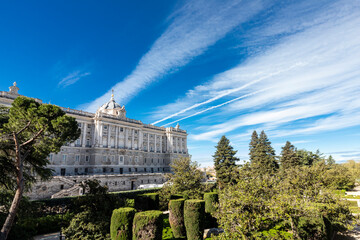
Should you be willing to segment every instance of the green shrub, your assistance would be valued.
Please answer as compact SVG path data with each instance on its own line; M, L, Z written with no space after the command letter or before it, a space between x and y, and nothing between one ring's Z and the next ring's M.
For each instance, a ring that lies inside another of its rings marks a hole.
M107 221L104 221L104 217L99 212L95 213L89 211L85 211L75 215L73 219L71 220L70 224L67 228L63 228L62 231L66 236L67 239L78 240L107 240L110 238L109 234L110 222L107 218Z
M159 194L157 193L150 193L146 194L138 195L135 199L135 208L138 210L143 211L154 210L158 210L159 208Z
M132 233L132 225L134 216L136 212L137 211L133 208L118 208L120 209L115 209L112 214L111 220L110 231L111 239L114 240L124 240L131 239Z
M204 223L205 205L205 201L201 200L186 200L184 206L184 219L186 231L187 239L196 240L202 240L203 238Z
M161 240L162 238L163 224L163 213L160 211L154 210L150 210L152 211L147 211L136 213L133 222L133 240L148 240L152 239L157 240Z
M136 208L135 207L135 199L125 199L125 202L124 207Z
M298 223L298 227L299 235L301 239L326 239L326 229L324 221L322 217L300 217Z
M174 200L170 200L169 205L169 220L172 231L175 238L185 237L186 235L185 227L184 222L184 214L183 216L184 208L184 204L185 200L183 199L178 199Z
M205 208L205 228L210 228L217 227L217 222L215 217L214 216L217 210L217 206L216 205L218 202L218 193L210 192L212 193L206 193L204 194Z

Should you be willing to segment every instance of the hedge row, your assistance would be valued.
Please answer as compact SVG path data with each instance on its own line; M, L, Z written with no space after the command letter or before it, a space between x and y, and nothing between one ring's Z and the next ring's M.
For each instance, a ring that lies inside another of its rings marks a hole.
M120 209L115 209L112 214L111 220L110 231L111 239L114 240L126 240L131 239L132 235L132 224L134 216L136 212L137 211L133 208L118 208Z
M169 221L173 234L174 238L181 238L186 236L186 234L184 222L184 214L183 216L184 208L184 204L185 200L183 199L178 199L174 200L170 200L169 205Z
M217 227L217 221L214 215L217 210L217 206L216 205L218 202L218 193L212 192L210 193L206 193L204 194L205 208L205 228L213 228Z
M135 199L135 208L140 211L154 210L158 210L159 208L159 194L157 193L146 193L148 194L144 194L138 195Z
M205 205L205 201L201 200L186 200L184 206L184 219L186 231L187 239L196 240L202 240L203 238L204 223Z

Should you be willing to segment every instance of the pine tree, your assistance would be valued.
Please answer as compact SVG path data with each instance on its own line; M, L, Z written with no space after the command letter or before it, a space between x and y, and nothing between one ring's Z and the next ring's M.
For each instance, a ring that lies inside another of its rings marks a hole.
M262 131L259 138L258 139L258 143L254 148L251 154L252 154L251 158L251 167L259 173L261 174L266 173L271 173L275 171L279 168L278 164L275 158L275 152L271 145L271 143L267 137L267 136L264 131ZM256 139L255 136L254 139Z
M234 155L238 152L234 151L232 146L230 145L230 141L224 136L222 136L216 147L217 150L213 156L216 173L217 180L220 188L229 183L231 183L235 181L234 171L236 167L236 161L240 160Z
M281 166L284 170L285 169L293 167L300 165L299 157L298 156L296 152L296 149L288 140L283 148L282 146L281 158L280 159Z
M252 134L251 140L249 146L250 153L249 151L250 160L251 162L255 159L256 155L257 144L259 143L259 140L257 132L254 130Z
M331 166L332 165L336 164L335 163L335 161L333 157L332 156L331 154L328 158L327 160L326 158L326 164Z

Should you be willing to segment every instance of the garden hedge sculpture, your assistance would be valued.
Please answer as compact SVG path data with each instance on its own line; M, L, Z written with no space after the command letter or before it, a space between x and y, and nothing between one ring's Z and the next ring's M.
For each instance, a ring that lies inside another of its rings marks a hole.
M202 240L203 238L204 225L205 205L205 201L201 200L186 200L184 206L184 219L186 231L187 239L196 240Z
M178 199L174 200L170 200L169 205L169 220L172 231L175 238L182 238L186 236L186 234L184 222L184 214L183 216L184 210L184 204L185 200L183 199Z
M154 210L158 210L159 208L159 194L157 193L150 193L146 194L138 195L135 200L135 207L136 209L141 211Z
M114 240L126 240L131 239L132 235L132 229L133 219L136 212L137 211L133 208L118 208L120 209L115 209L112 214L111 220L110 231L111 239Z
M133 225L133 240L161 240L162 238L163 224L163 214L161 211L155 210L150 210L152 211L148 211L140 212L136 213L134 218Z
M218 193L210 192L212 193L206 193L204 194L205 208L205 228L212 228L217 227L217 222L215 217L214 216L214 215L217 210L216 203L218 203Z

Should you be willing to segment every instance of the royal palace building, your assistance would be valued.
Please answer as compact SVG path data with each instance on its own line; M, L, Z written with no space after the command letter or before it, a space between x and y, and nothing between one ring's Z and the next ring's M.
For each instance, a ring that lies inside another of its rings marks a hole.
M55 189L47 194L43 194L43 198L55 195L75 195L68 191L83 180L89 178L96 178L108 186L111 191L134 189L141 184L158 184L164 181L163 174L170 171L170 164L173 159L183 156L188 156L186 131L180 129L179 125L165 128L143 123L138 120L127 118L125 107L116 103L113 94L109 101L101 106L93 113L61 107L64 112L76 119L81 130L81 135L79 139L62 147L60 152L50 154L48 167L54 170L54 176L53 180ZM0 91L0 105L11 106L12 101L20 94L15 82L8 91ZM43 183L47 191L50 183ZM45 188L41 186L36 186L41 190ZM34 99L42 104L40 99ZM79 190L75 187L75 192Z

